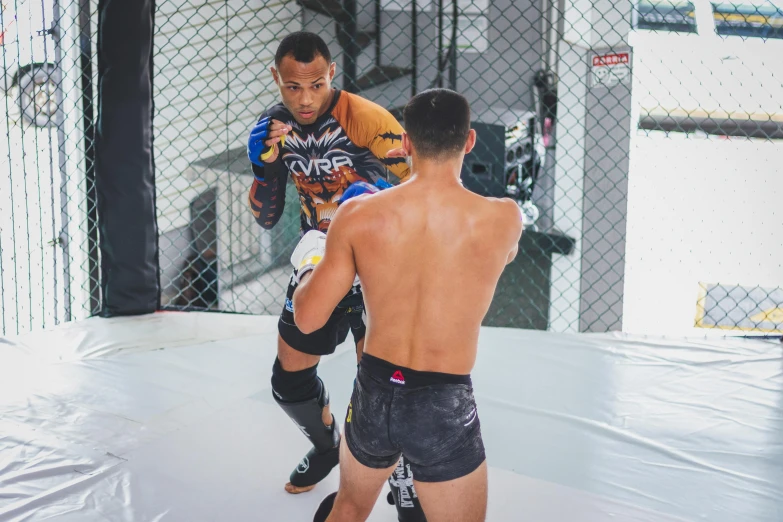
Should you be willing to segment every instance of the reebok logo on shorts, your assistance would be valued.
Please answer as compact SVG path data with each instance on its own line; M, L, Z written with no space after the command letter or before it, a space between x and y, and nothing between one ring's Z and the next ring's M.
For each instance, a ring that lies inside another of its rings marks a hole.
M402 385L405 385L405 380L403 375L401 371L397 370L396 370L390 379L390 382Z

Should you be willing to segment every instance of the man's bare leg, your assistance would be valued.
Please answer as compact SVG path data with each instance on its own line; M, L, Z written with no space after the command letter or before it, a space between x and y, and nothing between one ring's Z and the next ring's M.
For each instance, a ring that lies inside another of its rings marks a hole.
M443 482L424 482L416 481L414 475L414 484L428 522L450 522L454 521L467 522L485 522L486 514L488 489L487 484L487 466L485 460L477 469L467 475L451 481Z
M280 365L285 372L297 372L311 368L317 365L320 360L320 356L312 355L301 352L293 348L284 341L280 335L278 335L278 358ZM316 484L305 486L296 486L289 482L285 484L285 489L288 493L295 494L306 492L312 490ZM321 419L325 427L331 426L333 418L328 404L321 410Z
M384 484L394 469L396 464L384 469L376 469L367 467L358 462L348 449L344 437L340 449L340 484L333 508L326 522L365 522L372 510Z

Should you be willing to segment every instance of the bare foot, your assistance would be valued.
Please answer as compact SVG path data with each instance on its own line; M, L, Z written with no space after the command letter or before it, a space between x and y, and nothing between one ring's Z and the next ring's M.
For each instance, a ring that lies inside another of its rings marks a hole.
M293 494L298 494L307 492L315 488L316 485L314 485L303 487L299 487L292 485L290 482L285 485L285 489L288 493Z

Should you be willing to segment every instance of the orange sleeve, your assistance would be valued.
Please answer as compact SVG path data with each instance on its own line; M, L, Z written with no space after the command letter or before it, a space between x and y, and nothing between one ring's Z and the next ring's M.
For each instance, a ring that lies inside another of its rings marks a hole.
M369 149L400 182L406 181L410 176L410 168L407 161L403 158L391 158L385 157L390 150L401 147L403 129L399 122L383 107L352 93L342 92L340 98L333 111L333 115L345 130L347 136L357 146Z

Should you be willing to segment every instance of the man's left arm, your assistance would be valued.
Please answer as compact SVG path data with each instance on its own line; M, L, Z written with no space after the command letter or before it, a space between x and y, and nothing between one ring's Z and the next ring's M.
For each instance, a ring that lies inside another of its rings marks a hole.
M369 150L379 161L390 175L386 180L393 185L406 181L410 176L410 168L406 158L394 157L389 157L388 152L401 147L403 130L402 126L390 112L379 105L360 96L344 92L332 114L345 131L348 138L357 146Z
M401 125L397 121L389 112L384 110L377 121L378 127L368 147L373 154L383 163L386 168L399 179L399 184L407 181L410 176L410 167L406 158L396 157L389 157L389 151L400 148L403 130Z
M328 238L322 255L317 251L313 251L310 256L306 253L302 262L306 268L314 266L311 270L299 275L300 281L293 297L294 320L297 326L303 333L308 334L324 326L340 301L347 295L353 285L356 274L356 267L350 239L352 221L350 217L352 205L345 205L337 212L329 227Z

